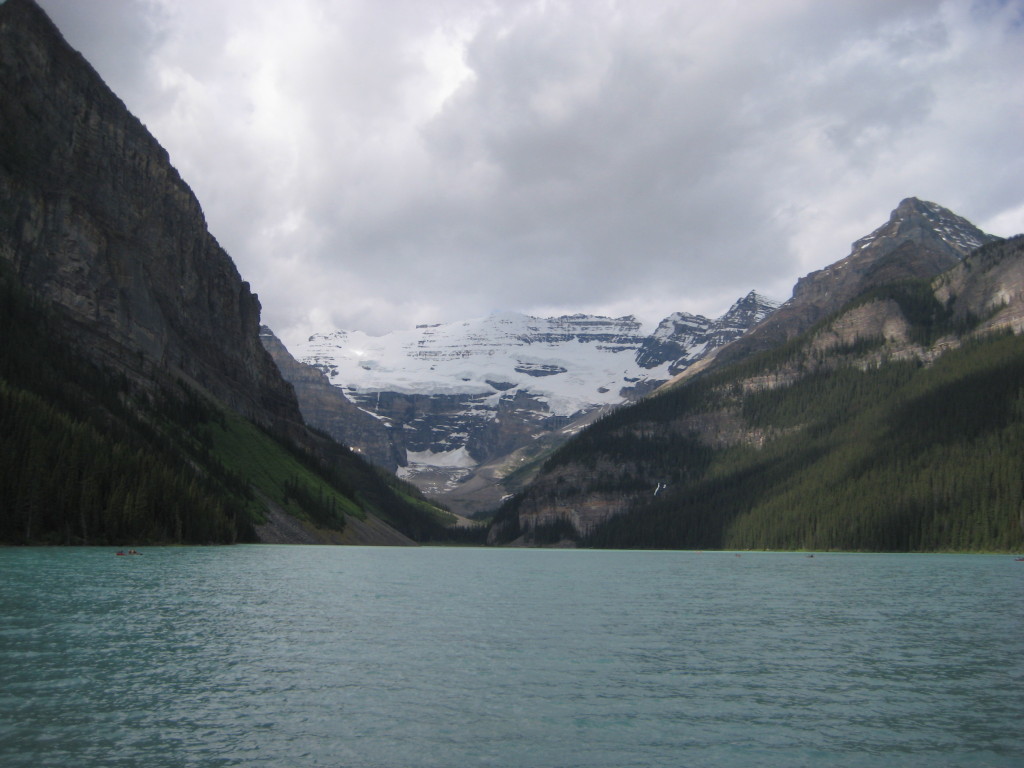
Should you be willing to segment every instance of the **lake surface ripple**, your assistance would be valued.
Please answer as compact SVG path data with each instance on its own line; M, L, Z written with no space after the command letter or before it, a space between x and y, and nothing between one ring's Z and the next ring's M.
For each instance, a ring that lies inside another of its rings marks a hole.
M798 554L241 546L217 548L154 548L137 557L116 557L110 549L0 549L0 762L1 766L334 766L350 768L434 766L573 767L734 766L1024 766L1024 564L1004 556Z

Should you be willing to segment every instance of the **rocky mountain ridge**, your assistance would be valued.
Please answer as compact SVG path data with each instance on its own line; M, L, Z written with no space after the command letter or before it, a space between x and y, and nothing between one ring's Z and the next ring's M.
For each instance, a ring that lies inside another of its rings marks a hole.
M599 429L584 434L555 454L531 485L507 505L492 532L492 542L545 529L580 535L615 529L615 535L595 540L656 544L659 533L675 536L666 526L695 526L678 541L697 542L712 529L718 547L728 540L726 524L745 508L729 488L757 480L766 487L777 482L787 489L800 481L782 479L814 466L820 455L832 462L820 477L833 483L878 459L865 453L850 469L824 449L800 448L803 430L819 429L837 458L853 451L842 442L866 438L827 431L859 417L851 402L886 403L882 388L874 396L867 379L902 382L916 370L928 369L971 341L1024 331L1024 237L1001 241L940 207L911 198L902 202L884 226L854 244L850 256L799 281L790 300L758 328L726 348L701 374L688 377L634 409L623 409ZM706 466L749 450L748 468L719 488L712 479L700 480ZM863 388L823 406L814 400L864 377ZM794 408L770 419L762 416L782 401ZM876 442L894 441L881 421ZM904 395L886 406L898 412L910 395ZM766 491L758 490L750 496L754 509ZM956 387L956 393L970 400L970 386ZM644 510L658 510L647 530ZM815 423L815 411L825 408L826 422ZM970 430L970 409L958 414ZM720 502L721 518L709 517ZM989 381L987 372L974 375L978 381ZM893 463L913 460L891 457L886 473ZM841 539L841 532L831 531L829 541ZM918 533L900 533L912 542Z
M794 287L792 297L781 306L771 319L741 341L730 345L715 361L716 365L727 364L750 354L772 348L800 334L866 290L900 280L930 278L952 267L973 250L998 238L982 231L962 217L937 204L912 197L903 200L891 213L888 221L852 244L850 255L799 279Z
M318 368L297 362L269 327L261 326L260 340L271 355L285 379L293 385L299 397L299 407L305 421L330 435L341 444L348 446L376 465L394 470L402 457L397 454L384 422L359 408L346 397L342 390L331 385L326 375Z

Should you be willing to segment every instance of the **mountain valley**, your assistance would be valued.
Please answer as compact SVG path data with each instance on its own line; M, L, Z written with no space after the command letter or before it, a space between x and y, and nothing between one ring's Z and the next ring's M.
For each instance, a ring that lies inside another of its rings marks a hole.
M1024 543L1024 236L998 239L938 204L911 197L901 201L884 224L852 244L850 254L800 279L783 305L750 291L718 319L678 311L648 330L634 317L493 315L372 336L356 330L325 329L288 349L261 320L261 302L209 229L198 201L163 149L32 0L0 1L0 470L0 544L96 545L260 542L410 545L420 543L585 547L791 549L886 551L1011 551ZM487 519L486 528L459 529L459 516Z
M503 484L513 472L551 450L601 414L646 395L695 363L709 358L770 315L778 305L752 291L717 320L681 312L665 318L652 333L645 333L634 316L612 318L582 315L542 318L510 313L454 323L431 325L377 337L347 330L316 334L289 351L265 328L263 341L295 389L306 420L412 483L461 515L492 510L511 489Z

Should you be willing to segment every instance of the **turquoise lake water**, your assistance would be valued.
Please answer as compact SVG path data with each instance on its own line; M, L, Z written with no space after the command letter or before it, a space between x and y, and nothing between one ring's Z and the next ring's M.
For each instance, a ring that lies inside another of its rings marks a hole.
M1024 766L1024 563L1007 556L797 554L241 546L218 548L152 548L139 557L116 557L111 549L0 549L0 762L2 766L316 766L400 768L404 766L614 767L646 766Z

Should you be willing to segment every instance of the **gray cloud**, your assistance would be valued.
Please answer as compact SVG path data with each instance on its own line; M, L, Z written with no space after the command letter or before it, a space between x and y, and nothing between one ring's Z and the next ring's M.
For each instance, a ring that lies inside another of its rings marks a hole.
M375 332L496 311L636 313L651 323L675 309L717 314L751 287L785 299L796 277L846 255L850 242L881 223L901 198L914 194L944 204L1000 235L1024 231L1024 82L1024 3L1010 2L855 0L825 4L785 0L713 8L698 2L538 2L503 0L294 2L145 0L41 0L63 31L156 135L199 197L212 228L262 298L265 319L285 337L333 326Z

